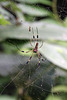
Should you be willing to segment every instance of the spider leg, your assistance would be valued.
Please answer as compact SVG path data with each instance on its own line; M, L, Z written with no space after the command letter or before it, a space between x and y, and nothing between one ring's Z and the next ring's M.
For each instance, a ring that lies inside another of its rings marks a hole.
M33 48L35 47L32 45L32 39L30 39L30 43Z
M39 61L38 65L40 68L40 62L41 56L39 52L37 51Z
M46 59L41 58L42 61L45 61Z
M39 39L38 32L38 28L36 26L37 34L37 44ZM43 40L42 43L40 47L39 47L40 49L43 45Z
M35 37L34 32L32 27L33 38L34 44L35 47Z
M29 63L33 55L33 52L31 56L29 59L26 63L27 65Z
M46 58L45 60L40 52L41 60L44 62L46 60Z
M30 50L28 51L24 52L26 51L22 51L20 52L27 53L31 51L33 50Z
M40 58L39 56L39 61L38 66L40 66Z
M31 51L34 51L32 50L25 52L27 53Z
M47 59L44 59L41 53L37 52L38 56L39 58L40 56L39 61L41 59L43 62ZM39 62L40 64L40 61Z
M38 28L36 26L37 34L37 43L39 39L38 32Z
M30 39L30 43L33 48L35 47L32 45L32 39ZM29 27L29 33L31 31L31 27ZM32 29L32 33L34 34L33 27ZM35 38L34 35L33 37ZM33 40L34 40L34 39L33 38Z
M43 40L42 43L40 47L39 47L40 49L43 45Z

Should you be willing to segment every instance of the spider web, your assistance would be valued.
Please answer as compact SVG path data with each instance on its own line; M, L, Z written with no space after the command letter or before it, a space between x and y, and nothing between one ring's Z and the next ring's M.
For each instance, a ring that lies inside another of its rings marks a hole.
M52 91L51 90L53 87L55 83L54 82L54 81L56 77L55 65L54 65L47 60L44 62L41 61L40 67L38 67L38 61L37 57L33 57L31 61L27 66L26 63L27 59L28 61L28 57L15 55L12 59L13 59L15 63L16 60L15 66L14 64L13 67L10 71L9 69L9 74L11 78L11 81L5 86L4 87L1 83L1 85L3 88L1 92L0 93L1 95L5 90L6 92L6 90L11 83L14 82L15 86L19 89L22 88L23 93L22 94L26 96L27 96L27 95L32 97L34 99L35 97L35 100L44 100L42 99L46 98L47 95L51 93L54 99L54 95ZM58 14L62 16L63 18L65 15L63 13L67 14L66 7L65 8L66 4L64 1L64 0L63 1L61 6L63 7L58 6L57 8L59 9Z
M39 95L41 92L46 93L50 93L51 92L50 89L53 84L53 77L52 76L54 72L54 68L53 68L52 64L48 63L48 61L46 61L46 64L47 68L45 68L44 63L41 62L41 66L38 68L37 69L37 65L38 67L36 59L38 58L33 58L29 65L26 65L22 64L22 68L20 64L19 67L14 67L16 68L12 69L11 74L12 75L10 75L12 80L9 82L9 84L7 84L1 92L2 94L8 86L12 83L12 81L14 82L17 88L19 87L23 87L25 91L26 90L27 92L27 88L30 95L32 95L31 92L33 93L33 97L35 97L36 95L36 87L38 91L37 95L37 98L40 98ZM19 57L19 59L22 59L20 61L24 60ZM49 67L47 66L52 65ZM15 72L13 75L14 70ZM32 65L33 62L34 65ZM35 61L35 65L34 63Z
M10 70L9 71L8 75L11 77L11 81L9 82L8 83L6 86L3 86L1 83L2 91L1 90L0 94L6 93L5 92L10 85L14 82L14 84L18 90L18 92L21 88L23 92L22 94L25 98L27 95L32 97L33 99L37 100L41 100L45 98L46 98L47 95L51 93L54 98L54 95L52 91L50 90L52 89L54 84L55 84L54 81L56 77L55 66L56 65L54 65L47 60L46 59L43 63L42 60L39 68L38 65L38 57L33 57L30 62L31 63L27 64L26 63L29 58L30 57L21 56L17 55L13 55L12 58L10 54L9 58L6 54L4 57L0 57L2 58L6 61L4 62L9 62L7 65L5 64L6 69L8 69L6 66L8 65ZM12 66L10 66L10 63L12 60L13 64ZM10 60L8 59L12 59Z
M58 4L59 3L57 7L58 13L63 20L67 15L67 9L66 4L67 6L67 1L66 0L62 0L62 3L61 0L58 0ZM60 4L60 2L61 2L61 3Z

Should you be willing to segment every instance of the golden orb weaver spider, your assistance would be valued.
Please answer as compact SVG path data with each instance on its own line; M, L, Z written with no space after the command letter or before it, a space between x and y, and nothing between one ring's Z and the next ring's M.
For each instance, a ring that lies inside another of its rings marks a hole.
M40 47L38 47L38 42L39 38L38 33L38 28L36 26L37 33L37 37L36 41L37 41L35 45L35 37L34 32L32 27L33 39L35 47L34 45L34 48L30 39L30 43L33 48L32 50L25 52L26 53L31 52L29 51L33 51L32 55L30 57L26 63L27 65L29 63L33 55L33 53L37 53L39 61L39 67L40 65L40 58L43 62L44 60L42 57L41 53L39 53L38 48L41 48L43 45L43 41ZM31 32L31 27L29 27L29 32ZM23 52L25 51L20 51Z
M29 63L33 55L33 53L37 53L39 61L39 67L40 65L40 58L43 62L44 61L47 59L43 59L43 57L41 53L39 53L38 49L42 47L43 45L43 41L40 47L38 47L39 44L38 43L39 37L38 32L38 28L36 26L37 34L37 39L35 41L35 37L34 32L32 27L33 38L34 44L34 45L33 47L32 42L30 38L30 43L33 48L32 50L25 52L26 51L21 51L18 47L18 46L14 44L9 41L9 43L10 43L16 46L18 50L24 53L29 53L27 52L33 51L32 55L30 57L26 63L27 65ZM31 27L29 25L29 32L31 32ZM34 42L37 41L36 43Z

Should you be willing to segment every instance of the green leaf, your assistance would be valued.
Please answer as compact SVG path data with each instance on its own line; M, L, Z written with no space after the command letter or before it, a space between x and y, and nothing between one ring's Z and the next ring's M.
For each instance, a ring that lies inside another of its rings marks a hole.
M25 5L21 4L23 5L19 4L18 6L23 12L24 13L36 16L47 16L53 14L51 13L47 10L38 6L39 7L29 5Z
M21 9L18 7L17 6L14 2L10 1L12 2L9 2L7 6L8 8L11 7L12 11L16 12L17 11L21 12Z
M51 6L52 4L53 3L49 0L16 0L18 1L28 3L32 4L35 3L39 3Z
M64 20L64 24L66 28L67 26L67 16Z
M57 96L49 95L46 100L62 100L60 96Z
M67 48L62 47L62 46L50 44L44 42L42 47L39 51L41 52L43 56L47 58L48 60L62 68L67 70Z
M63 69L67 70L67 48L66 48L62 46L57 45L44 42L43 41L43 46L39 49L38 49L41 54L49 60L49 61ZM26 48L25 47L27 48L28 47L32 48L31 47L30 43L27 44L22 47ZM41 44L41 42L39 42L39 47ZM33 43L32 42L32 44L33 44Z
M16 100L16 98L8 96L0 96L0 100Z
M66 40L67 40L67 29L58 25L54 24L52 24L44 22L37 22L39 23L35 22L34 23L30 24L32 23L24 23L20 26L10 26L4 27L0 29L0 36L1 38L0 39L12 38L21 39L28 39L32 38L32 32L29 32L29 26L33 27L35 33L36 31L36 27L38 27L39 39L42 40L48 39L51 40L63 40L61 41Z
M9 1L7 0L0 0L0 2Z
M11 14L3 8L1 6L0 8L0 13L4 16L5 15L9 17L10 15L11 17Z
M53 19L50 18L46 18L48 19L43 19L39 22L43 22L47 24L47 23L51 24L55 24L60 26L61 24L59 22L52 18Z
M67 53L67 48L61 47L63 46L54 45L46 43L43 43L43 47L42 47L39 49L38 49L42 55L48 59L50 61L56 65L60 66L59 67L67 70L67 55L66 51ZM32 48L30 44L30 43L26 44L25 44L21 50L23 50L23 48L28 48ZM39 43L39 47L41 45L40 41ZM32 42L32 44L33 44L33 43ZM26 49L24 49L24 50L25 50ZM31 52L30 53L31 55Z
M21 51L24 50L24 53L23 53L19 51L18 52L19 54L24 56L28 56L32 55L32 51L27 53L26 52L31 50L27 48L22 48L20 49Z
M0 78L0 85L3 85L9 82L10 78L8 77L3 77L5 78L1 77Z
M56 92L66 92L67 94L67 86L60 85L58 86L53 87L52 91L53 93Z
M10 22L4 19L4 18L0 13L0 23L1 25L5 25L10 24Z

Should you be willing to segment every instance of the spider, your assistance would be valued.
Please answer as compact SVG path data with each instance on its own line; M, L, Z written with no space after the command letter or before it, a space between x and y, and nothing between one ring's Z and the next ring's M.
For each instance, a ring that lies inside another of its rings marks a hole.
M37 38L35 41L35 37L34 32L32 27L33 38L34 44L34 45L33 47L32 42L30 38L30 43L33 48L32 50L25 52L26 51L21 51L16 44L10 42L10 41L8 42L16 46L19 51L25 53L27 53L31 51L33 52L32 54L26 63L27 65L29 63L33 55L34 52L35 53L38 55L39 63L38 65L40 66L40 59L43 61L47 59L43 59L42 55L43 54L39 53L38 49L42 47L43 45L43 41L40 47L37 46L39 45L38 42L39 38L38 33L38 28L36 27L37 34ZM29 25L29 32L31 32L31 27ZM34 42L36 41L36 43Z
M25 52L26 53L31 52L29 51L33 51L32 55L30 57L26 63L27 65L29 63L33 55L33 53L37 53L39 61L39 64L38 64L40 67L40 58L43 62L44 60L42 57L41 53L39 53L38 49L42 47L43 45L43 41L40 47L38 47L38 42L39 38L38 33L38 28L36 26L37 34L37 39L36 40L37 42L35 44L35 37L34 32L32 27L33 38L34 44L34 45L33 47L32 43L30 39L30 43L33 48L32 50ZM31 31L31 27L29 27L29 33ZM23 52L25 51L20 51Z

